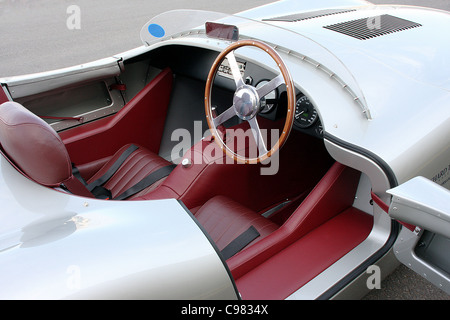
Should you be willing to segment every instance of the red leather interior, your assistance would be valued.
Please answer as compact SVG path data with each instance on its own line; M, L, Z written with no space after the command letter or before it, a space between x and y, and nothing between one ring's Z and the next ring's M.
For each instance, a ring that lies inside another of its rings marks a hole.
M195 216L199 222L206 230L219 249L221 250L251 226L255 227L261 235L251 242L247 247L259 241L279 227L276 224L236 202L228 198L221 196L216 196L203 205L195 214Z
M140 147L129 156L116 172L104 185L105 188L111 191L113 198L130 188L136 184L151 173L165 166L170 165L170 163L157 155L149 151L146 148ZM130 145L126 145L118 150L114 156L95 174L87 181L89 184L102 176L114 163L120 156ZM131 199L147 193L156 188L163 180L161 180L129 198Z
M325 148L316 138L297 132L293 131L279 154L278 172L274 175L261 175L262 164L245 164L237 163L227 157L215 142L207 139L201 140L190 149L184 157L190 160L191 164L188 168L178 166L164 182L163 185L174 192L190 210L203 204L208 200L217 195L223 195L234 200L255 212L260 212L268 209L276 203L284 201L288 198L294 199L310 191L333 163L333 159L329 156ZM153 195L148 194L142 199L149 199ZM261 126L265 125L262 120ZM270 165L276 166L275 162Z
M372 216L352 207L360 173L355 170L336 162L284 224L280 226L268 219L232 200L222 196L213 197L201 207L196 207L193 211L199 222L209 234L220 250L252 225L262 234L255 240L238 253L227 260L228 266L244 299L284 299L324 270L365 239L369 234L373 224Z
M16 102L5 102L0 107L0 138L1 144L9 159L25 174L31 179L42 185L52 187L58 186L64 181L68 180L72 175L72 168L70 158L62 141L56 132L44 121Z
M4 103L5 102L9 101L9 99L6 94L4 90L6 90L5 88L1 87L0 88L0 104Z
M354 197L360 174L356 171L341 164L336 162L329 170L312 191L283 225L278 229L257 243L235 255L227 261L229 268L236 280L254 268L302 237L309 232L350 207L354 201Z
M165 69L154 79L148 84L128 103L115 115L76 127L72 129L61 132L60 135L66 147L73 162L78 166L103 159L103 162L98 164L100 166L113 154L124 145L131 143L137 144L146 148L153 153L158 154L172 87L173 76L170 69Z
M373 224L373 217L356 209L351 207L300 238L275 254L269 259L255 267L236 281L237 288L243 299L255 300L272 299L284 299L311 280L339 259L364 240L369 235ZM251 249L260 243L256 243Z
M15 102L6 102L0 106L0 137L1 145L9 160L26 176L42 185L50 187L58 187L64 184L72 193L83 196L92 197L92 195L72 173L72 162L61 138L47 123L21 105ZM111 178L105 183L104 187L110 190L114 197L129 189L148 175L162 167L171 164L144 147L140 147L129 156L125 160ZM86 179L89 183L101 177L130 145L125 145L114 154L90 179ZM136 197L154 189L162 180L160 180L134 196Z

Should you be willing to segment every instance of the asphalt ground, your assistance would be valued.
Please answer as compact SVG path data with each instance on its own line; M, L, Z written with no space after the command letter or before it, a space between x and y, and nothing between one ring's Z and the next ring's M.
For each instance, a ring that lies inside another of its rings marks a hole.
M227 13L234 13L271 2L273 0L228 0L224 1L210 0L173 0L159 1L137 0L122 1L118 0L0 0L0 78L10 76L46 71L86 63L132 49L141 45L139 34L141 27L152 17L165 11L176 9L196 9L217 11ZM404 266L400 266L381 283L381 289L373 289L363 300L379 300L383 299L402 300L450 300L450 296L429 283ZM373 0L372 3L383 4L408 4L435 8L450 11L450 0ZM74 11L69 9L71 5L76 5L79 10L79 20L69 20Z

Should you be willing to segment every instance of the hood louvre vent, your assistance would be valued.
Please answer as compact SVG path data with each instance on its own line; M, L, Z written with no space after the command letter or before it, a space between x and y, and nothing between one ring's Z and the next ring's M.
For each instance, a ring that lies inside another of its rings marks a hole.
M356 9L324 9L326 10L321 10L310 12L301 13L283 16L273 18L263 19L263 21L274 21L291 22L295 22L326 16L349 12L356 11Z
M421 24L386 14L384 15L365 18L344 22L326 26L324 28L344 34L361 40L365 40L397 32L422 26Z

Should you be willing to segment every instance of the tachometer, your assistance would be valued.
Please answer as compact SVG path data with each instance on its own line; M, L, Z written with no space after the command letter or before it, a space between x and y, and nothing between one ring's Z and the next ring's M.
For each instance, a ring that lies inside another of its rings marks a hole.
M295 112L294 123L297 127L302 128L307 128L314 124L318 117L317 111L316 110L308 98L304 94L297 99Z

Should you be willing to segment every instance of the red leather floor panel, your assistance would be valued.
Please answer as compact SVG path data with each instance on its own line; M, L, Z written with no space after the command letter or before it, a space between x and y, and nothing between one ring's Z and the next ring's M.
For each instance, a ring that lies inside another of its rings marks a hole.
M274 300L284 299L294 292L332 264L365 239L369 234L373 224L373 217L354 208L349 208L337 216L310 232L288 247L237 280L236 285L243 299Z

